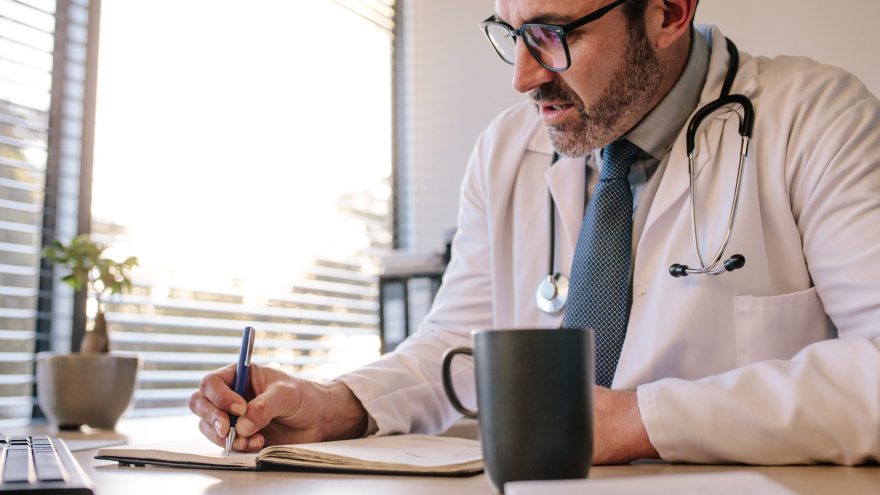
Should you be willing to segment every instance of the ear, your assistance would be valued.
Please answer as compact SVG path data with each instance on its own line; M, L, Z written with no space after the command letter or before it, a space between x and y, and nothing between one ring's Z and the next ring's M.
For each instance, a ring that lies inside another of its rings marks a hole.
M646 33L654 46L655 50L664 50L672 45L689 31L698 0L649 0L645 11Z

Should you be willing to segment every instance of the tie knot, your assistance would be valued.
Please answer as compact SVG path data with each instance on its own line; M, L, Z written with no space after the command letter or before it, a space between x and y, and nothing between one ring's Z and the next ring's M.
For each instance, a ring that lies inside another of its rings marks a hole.
M600 179L618 179L627 177L631 166L640 149L629 141L624 139L620 139L609 144L602 151L602 155L603 163L600 174Z

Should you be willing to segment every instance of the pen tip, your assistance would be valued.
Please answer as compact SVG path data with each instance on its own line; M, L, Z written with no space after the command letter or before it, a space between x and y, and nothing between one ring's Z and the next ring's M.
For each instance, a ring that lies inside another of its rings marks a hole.
M229 432L225 440L225 455L228 457L233 449L234 443L236 436L236 432L235 427L232 427Z

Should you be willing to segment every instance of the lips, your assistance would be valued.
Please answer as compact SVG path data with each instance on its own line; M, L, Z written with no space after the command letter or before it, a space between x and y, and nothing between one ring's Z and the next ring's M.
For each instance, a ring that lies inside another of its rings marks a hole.
M564 108L570 107L573 105L569 104L555 104L553 105L543 105L541 106L546 106L550 108L550 110L554 110L554 111L563 109Z
M574 106L574 104L562 102L545 102L535 102L538 107L542 119L546 125L554 125L559 123Z

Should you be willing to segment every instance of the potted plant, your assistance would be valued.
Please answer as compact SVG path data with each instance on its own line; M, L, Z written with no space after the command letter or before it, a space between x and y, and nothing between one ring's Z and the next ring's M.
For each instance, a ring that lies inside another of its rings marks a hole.
M132 286L131 271L139 262L135 256L118 262L106 256L106 247L93 241L87 234L74 237L67 246L57 240L43 250L43 257L52 264L67 271L61 279L75 290L86 289L96 297L97 307L93 328L86 332L80 344L80 352L67 354L39 353L37 357L37 380L38 402L48 418L61 429L75 429L85 424L92 427L112 429L131 401L140 360L137 356L109 353L110 341L105 314L106 295L129 291Z
M138 265L138 258L131 256L120 262L114 261L104 255L106 247L92 241L87 234L77 235L67 246L57 240L43 249L43 257L54 265L66 268L70 272L60 279L77 291L85 288L96 297L97 309L93 329L85 333L80 345L80 352L109 352L109 336L104 312L106 295L130 291L132 284L130 275L131 269Z

